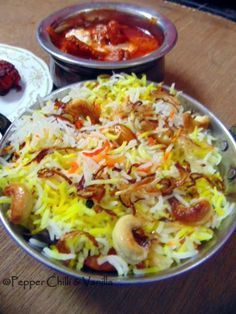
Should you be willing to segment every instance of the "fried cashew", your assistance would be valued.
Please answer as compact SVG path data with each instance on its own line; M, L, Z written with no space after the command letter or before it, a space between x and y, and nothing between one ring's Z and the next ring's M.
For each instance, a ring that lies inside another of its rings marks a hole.
M192 132L196 126L197 127L198 127L206 129L209 128L210 122L210 121L209 117L205 115L203 116L195 116L197 117L193 118L190 112L185 112L183 115L183 121L184 129L185 129L190 132Z
M198 225L202 225L209 221L212 215L212 208L210 204L207 200L201 200L197 203L189 207L186 207L179 202L175 197L171 197L168 201L171 207L174 218L184 224L196 226Z
M33 207L33 200L32 195L30 191L27 187L26 185L18 183L12 183L4 189L4 194L11 197L12 199L10 210L10 221L15 224L24 224L27 220L30 214Z
M141 262L147 258L149 249L149 245L140 246L137 242L134 236L133 231L141 228L142 224L141 220L133 215L129 214L121 217L117 222L113 230L112 236L113 242L114 247L116 251L127 263L135 265Z
M197 116L194 118L194 122L195 126L204 128L205 129L209 128L210 122L210 120L208 116L204 115L205 116Z
M64 112L71 115L75 120L75 121L81 117L85 118L84 119L88 116L93 124L95 124L99 122L100 114L101 112L100 107L99 105L94 103L94 104L87 103L86 101L78 100L80 99L76 99L68 103L64 110Z

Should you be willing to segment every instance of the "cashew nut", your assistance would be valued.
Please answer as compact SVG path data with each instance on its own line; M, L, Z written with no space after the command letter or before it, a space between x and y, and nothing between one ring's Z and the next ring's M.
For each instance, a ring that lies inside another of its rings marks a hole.
M191 225L195 226L205 224L211 218L212 214L212 208L210 204L207 200L201 200L197 203L189 207L186 207L179 202L175 197L171 197L168 201L171 207L174 218L184 224Z
M91 120L93 124L97 123L99 122L100 112L100 106L96 104L91 104L85 101L83 101L79 99L76 99L67 104L66 108L64 110L65 113L72 115L72 117L76 119L82 116L84 118L86 118L88 116Z
M13 183L8 186L4 189L4 194L11 197L12 199L10 210L10 221L15 224L21 224L25 223L30 214L31 211L33 207L33 202L32 195L28 188L23 184L15 183Z
M208 128L210 124L210 120L208 116L195 116L197 117L193 118L190 112L184 112L183 115L183 120L184 128L189 131L192 132L196 126L199 127L206 129Z
M209 128L210 122L210 120L208 116L204 115L205 116L197 116L194 118L194 122L196 126L201 127L205 129Z
M113 240L113 244L116 251L124 260L130 264L137 264L146 259L148 254L148 247L144 247L139 245L136 241L132 232L132 230L140 228L142 224L141 220L136 217L132 215L125 215L120 218L117 222L113 230L112 236Z

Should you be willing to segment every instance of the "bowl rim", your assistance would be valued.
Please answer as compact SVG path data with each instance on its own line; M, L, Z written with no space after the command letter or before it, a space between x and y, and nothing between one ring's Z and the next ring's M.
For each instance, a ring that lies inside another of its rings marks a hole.
M231 236L236 228L236 219L232 220L232 221L226 232L219 241L214 244L203 257L199 253L195 256L184 261L177 266L157 273L140 276L136 275L125 276L111 275L104 273L93 273L71 269L56 261L51 260L38 251L33 247L21 236L21 237L17 234L9 221L6 217L4 211L0 210L0 220L7 232L21 248L32 257L51 269L65 276L69 276L77 280L81 280L85 282L96 282L101 284L104 282L104 278L112 282L112 285L136 285L156 283L168 279L176 277L189 271L204 263L221 249ZM230 143L236 153L236 143L229 131L224 125L208 108L198 101L185 93L181 93L181 99L188 101L193 107L193 109L197 108L200 113L208 114L219 127L230 142ZM85 81L74 83L56 90L50 94L37 101L34 106L52 99L56 99L55 97L61 93L79 86L89 81L95 81L93 80L85 80ZM10 127L0 141L0 146L1 146L12 127ZM165 88L169 89L169 86L164 85ZM230 215L236 216L236 212ZM20 115L20 117L25 114L25 112Z
M41 47L54 58L60 61L71 65L96 69L113 70L129 68L144 64L153 62L166 54L175 46L177 39L177 31L175 26L169 19L159 12L149 8L133 4L109 2L110 3L102 2L98 2L94 3L84 3L63 8L49 15L40 22L36 31L36 37ZM95 10L104 10L102 9L114 10L133 15L137 15L143 18L150 19L154 18L157 22L156 25L160 28L163 33L164 39L160 47L151 53L143 57L119 62L111 62L92 60L78 57L64 53L51 42L49 35L45 29L57 19L66 18L78 12L87 12Z

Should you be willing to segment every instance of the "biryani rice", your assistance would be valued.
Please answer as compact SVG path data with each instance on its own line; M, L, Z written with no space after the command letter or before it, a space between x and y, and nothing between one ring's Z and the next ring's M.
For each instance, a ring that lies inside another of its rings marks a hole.
M50 100L39 109L23 116L14 123L14 131L9 139L11 154L15 154L14 159L8 155L1 156L0 187L2 191L12 183L25 184L33 194L34 205L28 220L24 225L34 237L44 230L48 231L51 242L58 241L71 232L80 231L80 235L67 241L68 252L61 252L55 244L47 246L35 238L29 240L31 245L41 247L44 255L53 260L67 261L67 266L82 270L87 257L98 256L98 264L108 263L114 267L120 276L130 274L140 275L159 272L198 254L200 245L212 239L215 231L221 223L234 209L234 205L228 202L222 190L211 184L203 177L196 180L194 189L198 196L191 198L183 186L177 187L168 196L161 193L148 193L137 196L130 188L131 182L141 182L147 174L154 173L157 187L161 179L170 177L177 180L181 173L175 163L188 164L192 173L199 173L215 180L222 180L218 168L222 156L214 144L215 140L208 129L196 127L190 132L181 137L178 131L183 129L183 106L175 108L171 102L154 98L155 91L159 91L163 88L147 82L144 75L140 80L134 75L116 74L110 77L100 77L94 82L88 82L81 86L72 89L61 101L67 103L75 99L89 103L98 103L101 108L99 123L92 124L90 117L84 117L82 126L79 130L70 121L54 118L62 114L63 109ZM144 233L155 244L148 258L140 265L130 265L123 257L110 252L114 247L112 232L119 217L132 213L132 208L121 202L120 196L131 193L130 201L135 208L136 215L142 219ZM186 225L173 218L169 200L174 197L185 207L190 207L201 200L207 200L213 209L212 218L202 225ZM76 185L84 179L84 187L103 187L105 193L98 205L105 210L98 212L95 207L89 208L86 204L87 199L79 195ZM120 145L113 145L117 140L117 135L110 131L117 124L123 124L136 134L136 139L125 141ZM175 131L168 145L156 141L150 145L152 136L164 134L173 127ZM70 179L71 185L61 176L54 176L43 178L38 175L41 169L60 169L60 175ZM157 121L157 126L152 130L142 130L143 119L150 121ZM51 148L55 148L38 162L34 161L41 150ZM0 197L0 204L10 205L11 198L4 195ZM177 99L178 95L173 85L170 90L170 94ZM138 113L131 110L133 105L140 101L143 105L137 106ZM99 158L90 158L91 154L101 149ZM108 154L104 153L104 143L109 143ZM86 233L94 237L97 246L87 237ZM101 177L93 177L101 169ZM78 166L77 171L72 168L72 163ZM150 259L155 260L155 265L151 264Z

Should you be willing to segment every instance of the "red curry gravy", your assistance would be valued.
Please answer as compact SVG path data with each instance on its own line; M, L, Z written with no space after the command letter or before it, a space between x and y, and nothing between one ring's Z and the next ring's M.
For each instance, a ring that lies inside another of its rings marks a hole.
M114 62L127 60L142 57L150 53L159 48L161 42L152 34L146 29L133 25L129 25L114 18L104 21L97 19L90 21L78 15L64 21L63 24L53 28L51 25L47 30L53 44L63 52L82 58L103 61Z

